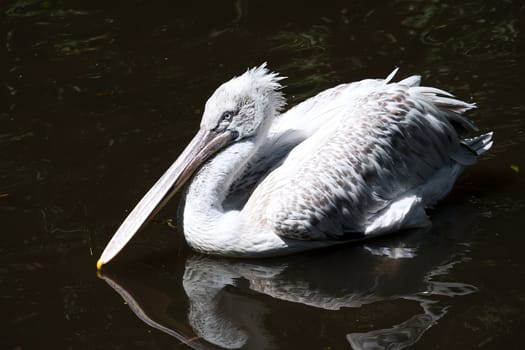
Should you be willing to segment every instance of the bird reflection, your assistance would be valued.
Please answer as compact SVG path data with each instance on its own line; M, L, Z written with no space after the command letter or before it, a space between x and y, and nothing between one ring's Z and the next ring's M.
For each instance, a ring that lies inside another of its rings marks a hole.
M192 254L175 263L183 269L181 278L171 277L167 284L165 275L156 276L150 271L142 275L134 269L133 274L102 275L103 279L120 294L137 316L147 324L168 334L196 349L222 348L233 349L241 348L260 349L282 348L279 344L279 334L268 325L275 313L289 303L300 304L310 312L320 309L332 312L347 313L373 303L400 301L415 303L417 312L404 314L405 320L386 328L363 332L354 324L348 324L347 333L338 335L355 349L403 349L417 342L425 332L447 313L449 306L443 296L453 297L477 291L474 286L456 282L443 282L444 277L454 265L466 259L468 245L451 243L423 232L418 231L392 239L377 241L370 244L336 248L286 259L256 260L233 260ZM295 315L289 315L289 324L293 326Z

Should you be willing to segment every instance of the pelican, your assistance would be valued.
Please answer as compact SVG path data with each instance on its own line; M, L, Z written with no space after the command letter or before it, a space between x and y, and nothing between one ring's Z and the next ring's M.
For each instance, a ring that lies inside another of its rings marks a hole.
M221 85L207 101L198 132L178 158L146 194L121 225L106 247L97 263L99 269L116 255L143 225L192 177L183 197L181 213L184 233L188 245L197 251L215 255L238 257L261 257L283 255L381 235L405 229L428 225L429 221L425 211L448 193L465 166L474 164L479 156L492 147L492 132L472 138L462 138L467 129L477 130L474 124L461 115L476 106L462 101L445 91L420 85L420 76L411 76L398 82L392 82L397 68L385 79L369 79L341 85L328 89L282 113L285 102L281 84L282 76L270 71L264 63Z

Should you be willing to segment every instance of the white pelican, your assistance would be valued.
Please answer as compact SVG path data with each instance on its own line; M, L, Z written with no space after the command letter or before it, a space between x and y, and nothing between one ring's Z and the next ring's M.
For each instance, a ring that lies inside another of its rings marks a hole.
M281 91L280 75L270 72L264 63L221 85L207 101L198 133L177 159L130 213L110 241L97 263L99 269L116 255L149 218L153 215L194 175L186 191L182 214L184 235L188 244L197 251L218 255L245 257L282 255L369 237L427 224L426 209L448 194L464 166L474 164L477 157L492 146L492 132L469 139L460 137L468 129L477 130L474 124L460 114L476 106L459 100L443 90L420 86L420 76L411 76L396 83L391 81L397 69L385 79L371 79L340 85L322 92L281 114L285 99Z

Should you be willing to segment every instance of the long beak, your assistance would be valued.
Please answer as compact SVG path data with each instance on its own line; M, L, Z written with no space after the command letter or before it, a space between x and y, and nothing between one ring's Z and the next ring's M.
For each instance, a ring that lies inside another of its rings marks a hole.
M208 158L233 141L236 137L236 133L231 131L218 132L201 129L196 135L178 158L153 186L139 202L123 222L106 247L103 252L97 263L97 269L101 270L101 267L115 257L130 240L141 227L163 207L194 173Z

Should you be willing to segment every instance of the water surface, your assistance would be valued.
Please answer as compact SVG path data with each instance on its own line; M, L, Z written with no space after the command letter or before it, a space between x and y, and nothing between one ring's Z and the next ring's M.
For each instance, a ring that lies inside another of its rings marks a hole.
M0 300L3 313L0 342L4 349L63 348L138 348L357 349L520 348L525 321L525 258L522 252L525 199L524 4L517 1L392 1L381 5L367 1L326 1L306 6L304 2L206 1L54 1L22 0L1 3L2 93L0 116L0 217L2 221L0 253ZM495 130L495 147L475 166L467 169L450 196L430 212L433 227L369 242L279 259L241 261L212 258L190 252L174 225L177 200L160 213L100 277L95 272L96 259L128 211L176 157L197 129L205 100L219 84L250 67L267 61L270 67L288 77L285 91L291 105L338 83L386 76L394 67L401 67L399 75L422 74L424 83L446 89L480 107L469 114L482 131Z

